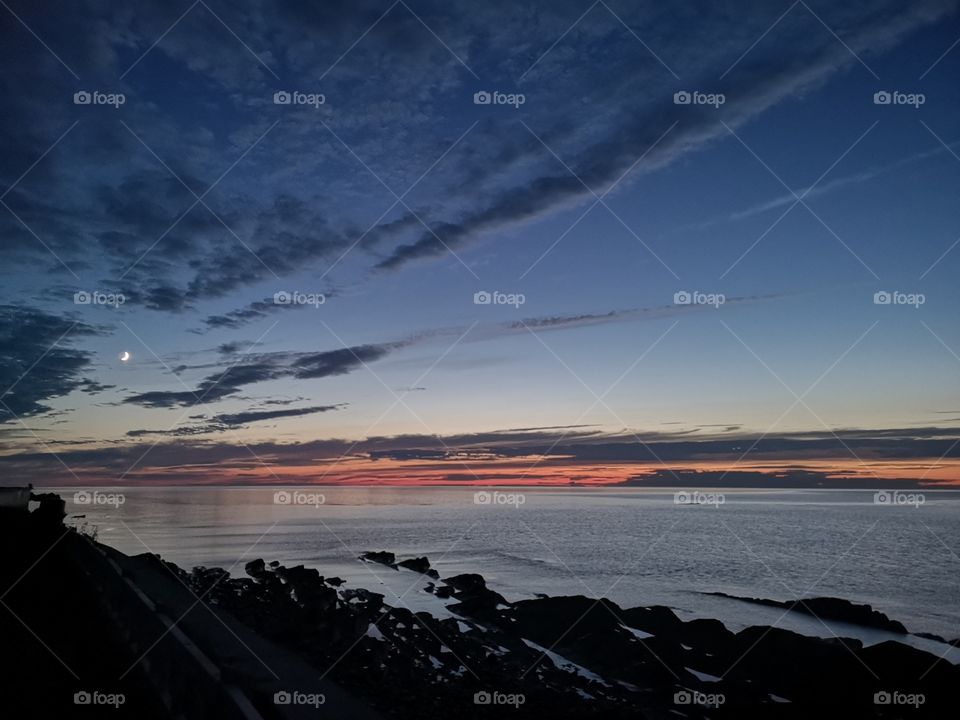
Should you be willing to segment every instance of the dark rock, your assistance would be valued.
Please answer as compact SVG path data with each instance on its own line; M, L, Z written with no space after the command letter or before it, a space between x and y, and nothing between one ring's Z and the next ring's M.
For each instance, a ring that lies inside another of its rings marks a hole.
M368 562L382 564L396 569L396 559L394 553L386 551L368 551L361 554L360 559Z
M191 581L204 593L210 589L219 585L225 580L229 578L229 574L224 570L220 568L207 568L203 566L196 566L191 573Z
M682 621L670 608L663 606L634 607L621 612L621 616L624 620L624 624L653 635L672 634L682 625Z
M320 575L318 570L313 568L307 568L302 565L298 565L291 568L287 568L283 566L278 566L275 571L278 576L291 582L313 582L318 581L322 583L323 579Z
M343 585L345 581L338 577L334 576L334 577L325 578L325 582L330 585L336 587Z
M435 595L439 598L444 599L449 598L453 596L453 588L446 586L436 586L434 582L430 582L425 586L424 591Z
M903 624L890 618L883 613L866 604L856 604L846 600L836 598L824 597L823 598L803 599L795 610L813 615L825 619L829 619L884 630L895 633L906 634L907 630Z
M383 606L384 595L367 590L363 588L352 588L341 591L342 597L348 602L355 599L366 605L379 609Z
M895 683L904 679L916 682L922 677L931 684L943 684L947 686L957 678L957 668L945 660L933 664L929 653L896 641L885 641L860 650L856 653L870 669L891 689L897 687ZM909 684L900 690L909 690Z
M581 596L541 597L508 604L479 574L459 574L443 582L427 582L425 591L457 601L447 606L462 618L439 618L385 602L384 595L361 588L332 589L342 582L301 566L268 570L256 561L247 568L252 578L231 578L221 569L196 568L186 579L196 591L211 586L209 599L265 635L308 658L318 669L333 667L331 678L397 720L450 715L467 720L500 717L474 705L473 694L489 688L525 694L526 704L509 712L515 720L623 719L685 717L691 720L760 717L807 718L812 706L828 703L845 717L892 718L898 709L875 705L874 694L883 690L926 693L927 705L911 717L949 717L927 714L939 696L951 701L960 673L956 667L929 654L892 641L867 648L856 640L810 637L772 627L751 627L734 634L716 619L683 620L665 606L622 608L608 600ZM727 701L719 708L678 707L673 696L680 690L722 694ZM603 677L603 683L570 671L556 655ZM367 553L363 560L395 566L392 553ZM398 565L419 572L429 568L427 558L414 558ZM367 635L374 622L383 638ZM789 704L774 704L770 694L789 700Z
M577 595L518 601L502 614L513 621L506 628L610 680L619 680L644 687L670 685L679 677L686 675L689 681L696 682L695 678L684 670L681 664L663 658L667 650L676 655L679 648L678 642L661 640L657 650L652 650L642 642L625 626L624 611L611 601L604 598L596 599ZM538 663L550 662L541 658Z
M862 642L850 639L825 639L805 636L776 627L753 626L736 633L732 641L722 648L714 648L714 667L705 669L733 679L750 682L779 696L794 701L809 697L810 688L815 686L823 697L840 697L864 687L874 678L870 670L857 658L856 653L862 649Z
M264 560L259 558L245 563L245 572L251 577L255 579L259 579L265 576L267 573Z
M486 589L486 582L482 575L471 573L466 574L462 574L445 579L443 582L458 591L476 591Z
M506 601L497 593L487 590L485 594L462 599L458 602L448 606L452 612L479 620L501 625L504 621L500 605L506 605Z
M907 635L907 629L899 622L891 619L883 613L866 604L858 604L847 600L829 597L807 598L791 601L779 601L762 598L752 598L736 596L721 592L706 593L750 603L786 609L796 612L814 616L824 620L832 620Z
M427 557L422 557L418 558L413 558L401 561L397 563L398 566L406 568L418 573L423 574L427 573L430 569L430 563Z
M524 635L529 633L531 637L550 638L554 640L564 633L578 634L612 632L621 625L619 618L623 612L617 605L605 599L593 599L580 595L516 601L512 606L509 616L516 621L518 631Z
M672 635L681 643L692 646L699 646L717 647L732 640L734 635L720 620L702 618L680 623Z
M399 607L391 608L390 617L397 622L404 623L411 627L414 623L415 625L414 613L407 608Z
M433 629L432 625L433 626L437 624L436 620L433 616L428 613L424 611L419 611L421 612L412 613L411 618L416 618L422 624Z
M504 620L500 609L511 605L500 594L487 588L485 580L480 574L462 574L444 580L445 586L436 588L437 597L446 598L451 595L460 602L449 606L453 612L480 620L491 622L495 624L502 624Z
M290 596L298 605L307 610L311 620L319 620L336 605L338 598L336 590L326 585L318 570L300 565L291 568L287 568L281 565L275 569L275 575L286 584Z

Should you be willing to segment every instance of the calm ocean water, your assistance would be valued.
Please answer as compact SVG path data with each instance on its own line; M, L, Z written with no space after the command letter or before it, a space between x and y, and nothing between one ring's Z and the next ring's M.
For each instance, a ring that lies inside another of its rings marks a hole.
M67 512L97 527L99 540L130 554L152 551L186 568L200 565L225 567L242 576L244 562L257 557L319 568L323 575L339 575L351 585L372 588L413 608L442 611L440 604L423 590L415 575L355 560L365 550L391 550L401 557L427 555L443 576L469 571L484 574L490 586L512 600L531 597L536 593L606 596L626 607L664 603L687 617L718 617L734 629L750 624L772 624L814 635L842 634L874 642L887 636L788 613L702 594L713 591L783 600L816 595L836 596L869 604L904 623L911 632L932 632L952 639L960 636L960 492L925 491L922 505L874 504L874 492L841 490L723 491L722 505L676 505L673 490L503 489L476 502L475 489L356 487L188 488L111 488L99 492L123 494L123 505L102 504L114 498L98 496L90 504L76 504L73 489L57 488L67 501Z

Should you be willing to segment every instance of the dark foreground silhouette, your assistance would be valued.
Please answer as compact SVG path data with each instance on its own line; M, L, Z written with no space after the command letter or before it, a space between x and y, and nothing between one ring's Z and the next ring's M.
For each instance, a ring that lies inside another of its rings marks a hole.
M365 553L359 561L377 564L379 571L405 573L413 592L428 592L446 605L445 617L410 610L401 599L350 586L317 570L255 560L245 564L246 577L232 577L219 567L184 570L152 554L127 556L63 526L61 500L49 495L33 514L4 512L1 534L5 558L0 575L4 676L1 717L274 718L673 718L810 717L811 708L829 708L849 718L941 717L953 706L960 670L944 659L893 640L866 647L852 638L812 638L771 626L750 627L735 633L711 618L684 621L665 606L623 608L608 600L575 595L508 602L475 573L441 578L425 557L399 560L387 551ZM899 633L903 626L868 607L830 597L792 603L742 599Z

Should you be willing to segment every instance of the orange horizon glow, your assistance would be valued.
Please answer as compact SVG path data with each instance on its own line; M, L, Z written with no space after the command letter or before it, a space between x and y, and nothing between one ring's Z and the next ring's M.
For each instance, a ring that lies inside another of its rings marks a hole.
M119 482L101 469L83 469L72 475L64 473L47 484L51 486L100 485L253 485L436 486L567 486L596 487L615 486L629 480L671 472L757 472L769 475L772 480L790 471L824 473L824 483L835 482L840 485L846 480L868 481L875 478L880 485L899 480L960 488L960 460L894 461L813 460L800 462L780 460L739 464L734 462L687 462L664 465L656 463L573 461L567 458L529 458L487 459L471 462L449 459L436 461L353 458L319 461L313 465L279 465L253 459L227 467L190 465L161 468L147 468L126 474ZM664 487L662 482L649 487Z

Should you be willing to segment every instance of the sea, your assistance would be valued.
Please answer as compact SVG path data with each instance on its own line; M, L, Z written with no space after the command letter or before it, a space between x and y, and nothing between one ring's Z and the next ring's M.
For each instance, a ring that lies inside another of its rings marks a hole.
M68 522L126 554L156 553L186 569L196 566L220 567L242 577L245 563L255 558L317 568L323 575L341 577L348 587L364 587L384 594L386 602L445 616L447 603L426 592L427 577L358 560L364 551L385 550L404 558L426 556L442 576L478 572L510 602L543 594L606 597L624 607L666 604L684 618L715 617L735 631L750 625L773 625L809 635L855 637L869 644L891 639L909 643L960 664L960 650L930 639L899 635L820 619L710 594L715 593L780 600L829 595L869 605L904 624L911 633L932 633L951 640L960 636L960 491L928 490L895 494L860 490L643 489L512 487L487 488L327 486L51 488L67 500Z

